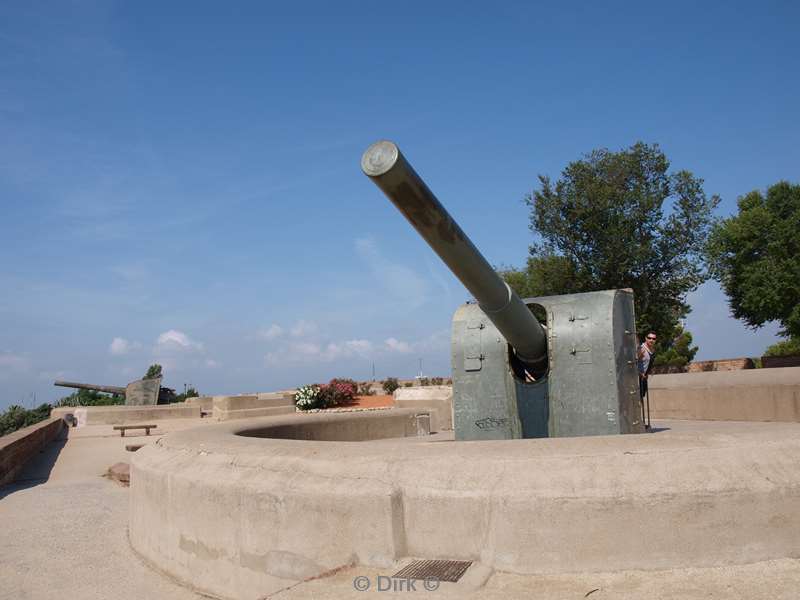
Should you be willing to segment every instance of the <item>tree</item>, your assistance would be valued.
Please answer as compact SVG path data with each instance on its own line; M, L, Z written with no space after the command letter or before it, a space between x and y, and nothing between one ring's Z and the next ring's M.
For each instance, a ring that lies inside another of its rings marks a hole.
M37 407L30 410L18 405L12 405L7 410L0 414L0 436L6 435L23 428L32 425L48 418L52 407L48 403L44 403Z
M397 379L393 377L389 377L382 382L382 386L386 394L393 394L395 390L399 388L399 383Z
M118 405L124 404L124 397L119 395L110 395L93 390L80 389L67 396L61 398L55 405L56 407L75 406L95 406Z
M707 197L703 189L703 180L684 170L670 173L668 160L658 146L639 143L615 153L605 149L596 150L567 166L555 184L546 176L539 176L540 187L525 199L531 209L530 228L540 241L532 245L526 269L506 276L514 286L522 284L526 295L546 295L623 288L633 288L638 329L641 335L652 329L665 338L673 338L679 321L691 310L685 301L687 293L695 289L708 278L704 263L705 243L713 221L712 212L719 201L717 196Z
M682 369L686 367L694 358L698 350L698 346L692 346L693 339L691 333L685 330L682 325L678 325L676 329L676 335L665 344L663 344L661 349L657 351L654 361L655 366L661 366L676 367Z
M756 329L771 321L778 321L781 326L781 336L800 339L800 186L783 181L768 188L766 197L759 191L753 191L738 199L738 214L718 222L713 229L708 245L708 259L712 275L721 285L727 296L733 316L744 321L748 327Z
M148 369L143 379L156 379L162 376L162 366L156 363L151 365Z
M174 395L170 400L170 403L174 403L183 402L189 398L196 397L200 396L199 392L191 385L184 393ZM168 388L162 388L163 390Z
M768 357L791 356L800 356L800 338L794 337L780 342L779 342L768 347L765 351L763 355Z

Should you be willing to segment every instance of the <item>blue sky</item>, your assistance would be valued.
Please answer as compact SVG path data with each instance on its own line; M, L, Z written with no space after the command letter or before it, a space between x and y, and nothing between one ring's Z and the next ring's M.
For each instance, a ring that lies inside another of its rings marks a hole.
M358 167L362 150L380 137L394 140L492 264L523 265L531 239L524 199L541 173L556 177L567 163L596 147L619 149L640 140L659 143L676 169L686 168L705 179L705 192L721 194L720 216L734 212L736 196L783 179L798 182L800 115L798 7L797 3L520 3L430 2L381 3L3 2L0 9L0 405L56 400L67 392L51 384L57 378L123 385L157 361L165 366L166 384L180 389L191 382L204 394L278 389L339 376L369 378L374 363L377 377L416 375L421 357L426 374L449 374L449 319L468 294ZM713 282L689 296L694 310L687 323L700 347L699 358L757 355L775 338L776 326L752 332L730 318L724 296Z

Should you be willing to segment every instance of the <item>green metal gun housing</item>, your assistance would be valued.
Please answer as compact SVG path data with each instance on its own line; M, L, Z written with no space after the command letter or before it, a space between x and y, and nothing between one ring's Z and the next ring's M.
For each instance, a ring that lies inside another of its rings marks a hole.
M371 145L362 156L361 170L380 188L476 299L458 309L453 319L452 352L455 439L469 440L628 433L644 431L639 409L638 376L636 372L633 297L631 290L614 290L522 300L493 269L393 143L383 140ZM547 330L538 322L530 309L537 304L547 313Z

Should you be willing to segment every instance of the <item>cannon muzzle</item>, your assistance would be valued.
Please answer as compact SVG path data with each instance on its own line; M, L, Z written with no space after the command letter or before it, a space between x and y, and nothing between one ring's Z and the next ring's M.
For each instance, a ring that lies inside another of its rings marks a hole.
M361 161L362 170L387 196L475 298L483 311L512 346L517 357L536 378L547 371L547 341L543 328L520 298L494 270L411 166L394 143L383 140L375 143L366 150Z

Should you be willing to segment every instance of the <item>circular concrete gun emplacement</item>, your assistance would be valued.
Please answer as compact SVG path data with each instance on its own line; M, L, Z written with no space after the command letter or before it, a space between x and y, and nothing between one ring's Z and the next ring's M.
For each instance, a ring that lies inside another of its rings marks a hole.
M487 567L515 573L552 573L713 566L800 556L800 423L662 422L654 434L490 441L446 441L437 435L419 436L419 411L397 409L364 413L297 415L226 423L170 433L133 454L131 474L130 544L152 565L203 592L224 598L253 599L349 564L389 568L407 557L478 561Z

